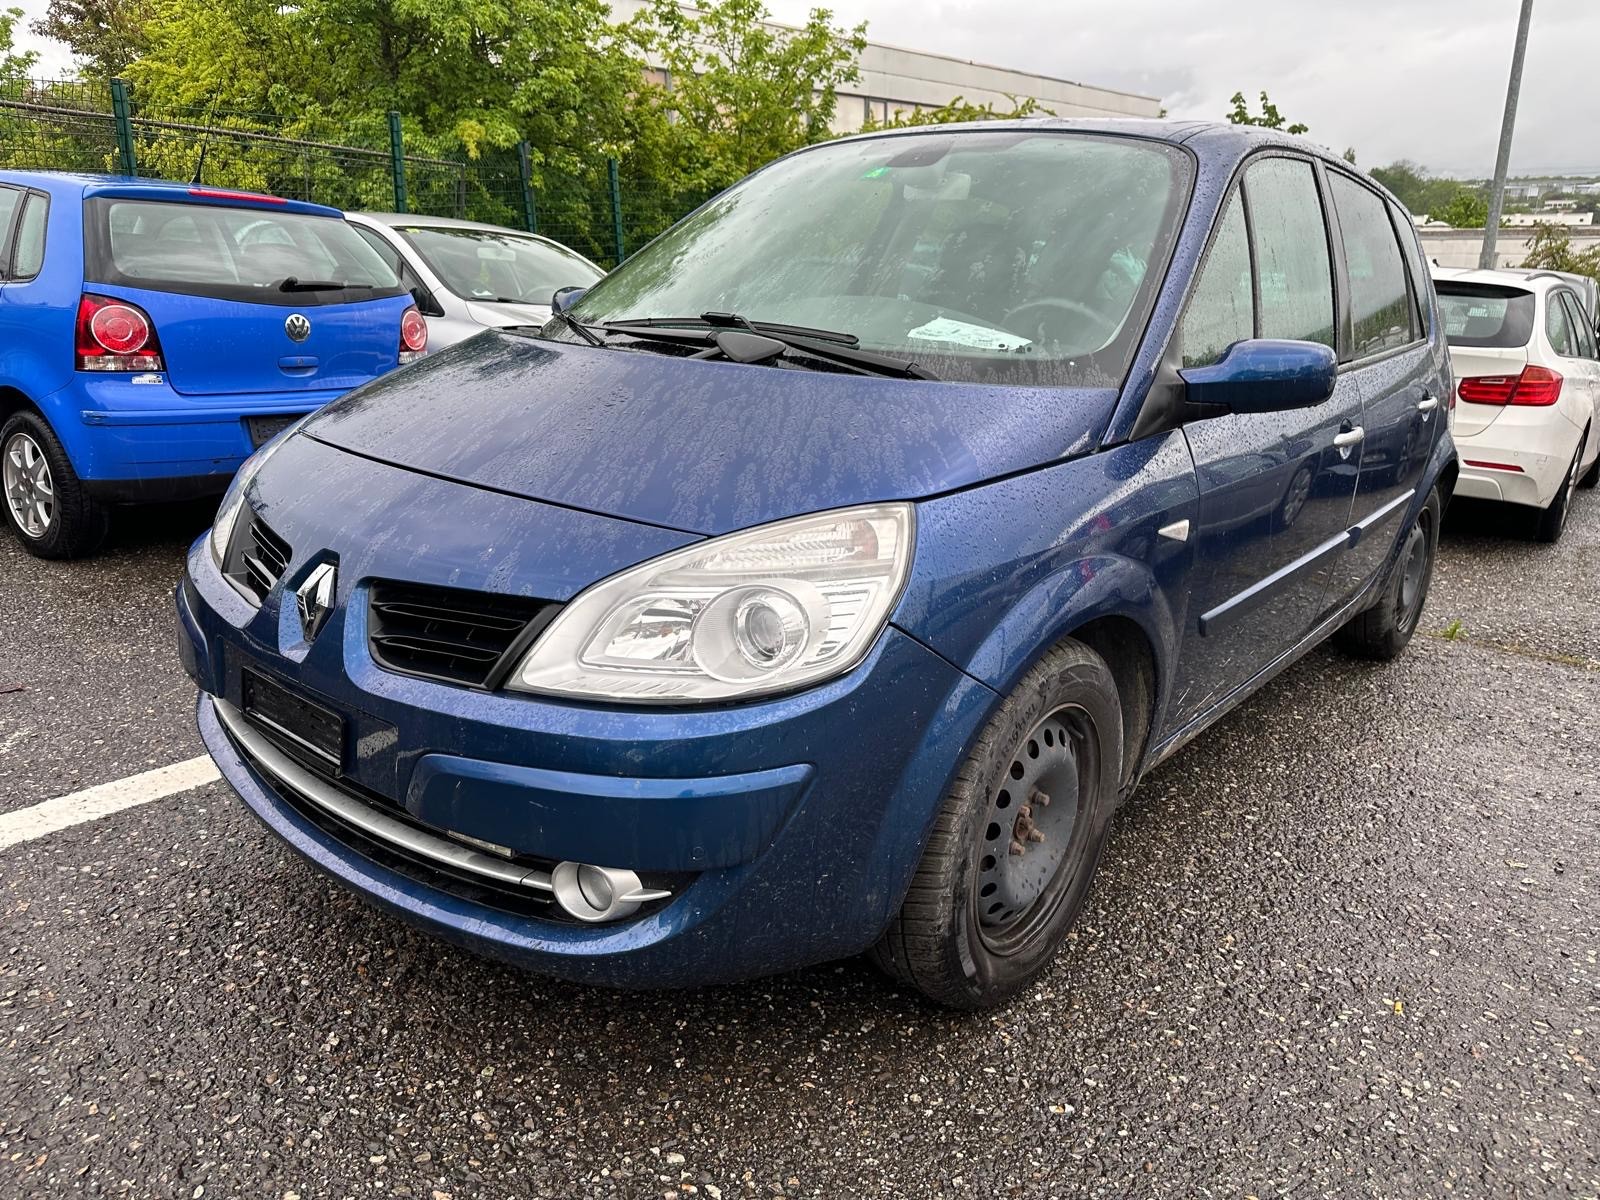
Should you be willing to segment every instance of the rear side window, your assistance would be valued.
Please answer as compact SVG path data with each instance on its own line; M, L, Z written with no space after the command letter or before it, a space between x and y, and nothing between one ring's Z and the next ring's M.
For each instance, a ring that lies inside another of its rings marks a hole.
M1581 301L1574 293L1564 292L1562 297L1577 343L1579 357L1593 359L1597 357L1596 335Z
M394 271L343 219L267 209L97 197L88 201L86 246L89 281L236 301L293 306L345 303L402 293Z
M43 193L30 193L26 199L18 226L13 257L12 278L19 280L32 279L38 275L43 265L46 229L49 201Z
M1562 293L1553 291L1547 294L1546 307L1546 335L1556 353L1564 357L1577 357L1577 341L1569 316L1560 299Z
M1431 321L1430 278L1412 219L1405 210L1391 203L1388 209L1409 269L1412 295L1416 315L1415 336L1421 338L1427 333Z
M1240 194L1236 191L1225 208L1201 275L1192 294L1182 326L1183 366L1188 367L1209 365L1218 361L1231 344L1253 337L1253 287L1247 229Z
M1447 340L1450 345L1465 348L1512 348L1525 346L1529 341L1534 323L1536 302L1533 293L1506 286L1438 280L1435 285Z
M1404 262L1384 201L1375 193L1339 173L1331 173L1330 188L1339 221L1349 280L1352 339L1348 358L1356 360L1409 344L1413 339L1413 318Z
M1260 337L1315 341L1334 348L1335 336L1331 266L1321 204L1312 167L1303 160L1271 158L1256 162L1246 173L1245 186L1255 246L1260 312Z

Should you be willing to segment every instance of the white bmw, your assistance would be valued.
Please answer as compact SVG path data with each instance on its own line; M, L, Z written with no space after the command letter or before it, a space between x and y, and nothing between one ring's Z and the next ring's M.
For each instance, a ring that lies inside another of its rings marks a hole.
M1593 487L1600 478L1600 354L1594 317L1568 279L1554 273L1435 268L1433 274L1457 383L1452 429L1462 464L1456 495L1518 504L1538 511L1536 537L1551 543L1561 538L1577 487Z

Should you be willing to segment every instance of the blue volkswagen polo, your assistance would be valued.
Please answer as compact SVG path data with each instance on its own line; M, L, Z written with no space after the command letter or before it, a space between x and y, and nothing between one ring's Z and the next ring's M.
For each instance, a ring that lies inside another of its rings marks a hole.
M1044 970L1084 903L1114 809L1147 771L1325 637L1369 659L1397 656L1416 629L1457 464L1447 426L1448 360L1423 259L1406 212L1368 178L1297 139L1204 124L1044 121L894 132L829 143L783 158L710 202L583 295L565 294L544 330L493 332L353 393L282 436L246 464L210 533L193 547L178 596L183 664L200 686L199 724L210 753L249 808L305 858L380 905L460 943L560 977L628 986L709 984L868 951L887 972L943 1004L972 1009L1004 1001Z
M426 323L383 259L331 209L270 196L115 177L0 171L0 472L6 521L28 551L48 559L82 556L100 546L113 505L221 493L243 459L295 419L426 350Z

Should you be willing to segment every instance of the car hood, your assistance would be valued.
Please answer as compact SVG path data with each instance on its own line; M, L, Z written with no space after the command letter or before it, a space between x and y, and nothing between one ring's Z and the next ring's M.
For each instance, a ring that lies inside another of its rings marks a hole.
M654 353L569 345L518 335L488 332L347 395L311 418L304 431L324 443L383 462L508 494L689 532L717 534L792 515L847 505L936 495L1092 449L1116 401L1114 388L1074 390L934 383L683 359Z
M490 327L502 327L522 325L542 325L551 317L551 307L546 304L470 300L467 306L469 315L480 324Z

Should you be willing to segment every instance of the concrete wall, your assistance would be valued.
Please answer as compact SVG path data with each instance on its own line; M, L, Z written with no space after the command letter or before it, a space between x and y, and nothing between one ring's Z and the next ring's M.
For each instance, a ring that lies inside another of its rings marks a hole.
M1429 260L1443 267L1476 268L1483 239L1483 230L1427 228L1418 231L1424 251ZM1519 267L1526 258L1533 235L1518 229L1502 229L1497 238L1497 266ZM1578 251L1600 245L1600 227L1578 227L1569 231L1573 248Z
M909 114L921 108L937 108L957 98L978 106L989 102L1006 111L1013 101L1033 98L1055 115L1065 117L1157 117L1162 107L1159 99L960 59L869 42L860 59L860 80L839 92L833 127L838 133L859 129L871 113L879 122L892 118L897 111ZM614 20L625 21L646 6L643 0L611 0Z

